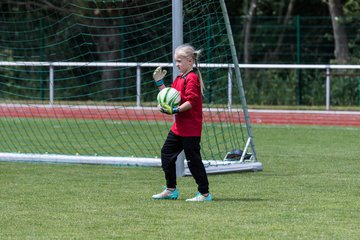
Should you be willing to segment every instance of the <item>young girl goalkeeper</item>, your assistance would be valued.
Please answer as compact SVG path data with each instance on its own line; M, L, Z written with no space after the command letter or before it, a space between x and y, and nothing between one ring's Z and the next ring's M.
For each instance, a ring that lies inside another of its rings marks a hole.
M164 191L151 197L154 199L176 199L180 196L177 188L176 175L176 159L183 149L189 169L198 186L198 192L195 197L186 199L186 201L202 202L213 200L212 196L209 192L209 185L207 176L200 152L200 144L202 128L202 101L203 85L200 71L198 69L198 61L200 50L195 50L191 45L185 44L176 48L174 58L177 67L181 73L174 81L171 86L180 92L181 102L179 106L174 108L165 104L159 106L160 112L171 115L175 113L175 120L169 132L161 151L161 156L162 168L164 172L166 181L166 187ZM162 70L160 66L152 73L157 87L161 90L165 87L163 79L166 74L166 70ZM196 68L192 69L195 63Z

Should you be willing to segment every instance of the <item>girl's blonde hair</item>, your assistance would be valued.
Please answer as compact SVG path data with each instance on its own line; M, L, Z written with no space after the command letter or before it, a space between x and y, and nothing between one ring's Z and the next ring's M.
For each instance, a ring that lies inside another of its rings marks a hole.
M175 54L177 54L180 56L190 59L192 59L195 64L196 70L197 68L197 73L201 86L201 91L202 95L204 95L204 91L205 89L201 73L198 66L198 63L201 52L201 50L194 50L196 49L192 46L188 44L184 44L179 46L175 49Z

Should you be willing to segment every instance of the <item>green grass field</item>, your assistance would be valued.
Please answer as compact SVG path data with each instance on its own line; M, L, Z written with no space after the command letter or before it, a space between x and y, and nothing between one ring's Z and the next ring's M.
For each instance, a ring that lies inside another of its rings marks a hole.
M157 201L151 199L151 195L160 191L164 183L161 168L128 167L97 165L40 164L0 162L0 239L359 239L360 233L360 176L359 158L360 154L360 128L327 127L277 126L254 125L253 130L258 156L264 167L263 172L234 173L209 176L210 186L216 201L205 203L188 203L183 200L192 196L196 190L195 183L191 177L180 178L178 184L180 191L180 199L175 201Z

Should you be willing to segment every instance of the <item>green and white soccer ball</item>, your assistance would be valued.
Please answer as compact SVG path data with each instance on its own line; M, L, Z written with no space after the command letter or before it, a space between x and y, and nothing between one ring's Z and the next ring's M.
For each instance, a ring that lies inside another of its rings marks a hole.
M163 89L158 93L157 98L158 104L166 104L172 107L177 107L180 103L181 99L179 91L176 90L176 89L169 87Z

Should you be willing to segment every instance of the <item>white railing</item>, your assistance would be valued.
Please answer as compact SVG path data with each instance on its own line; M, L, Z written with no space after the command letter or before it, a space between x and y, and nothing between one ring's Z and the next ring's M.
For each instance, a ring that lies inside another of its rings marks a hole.
M0 66L36 66L49 67L49 97L50 105L53 105L54 101L54 68L67 66L76 67L132 67L136 68L136 83L137 89L136 106L141 106L141 87L141 67L155 67L159 66L166 67L172 67L173 63L142 63L130 62L126 63L122 62L27 62L13 61L15 62L0 61ZM326 84L326 110L330 110L330 85L331 69L360 69L360 65L340 65L320 64L316 65L306 64L239 64L240 69L324 69L326 74L325 82ZM232 72L235 64L218 64L200 64L199 67L204 68L223 68L228 69L228 96L229 108L231 107L232 97Z

